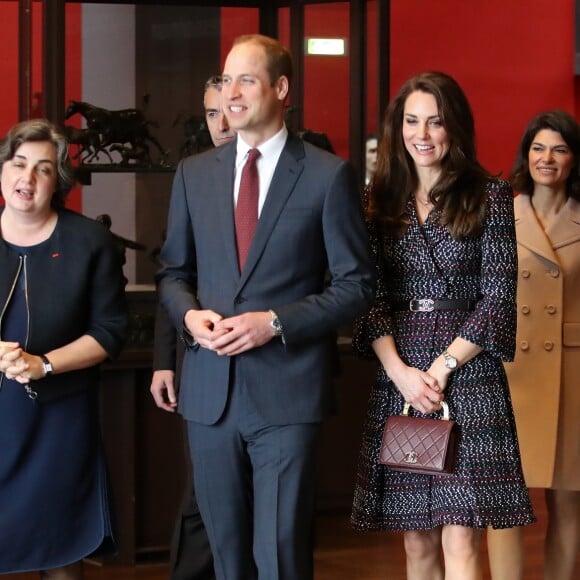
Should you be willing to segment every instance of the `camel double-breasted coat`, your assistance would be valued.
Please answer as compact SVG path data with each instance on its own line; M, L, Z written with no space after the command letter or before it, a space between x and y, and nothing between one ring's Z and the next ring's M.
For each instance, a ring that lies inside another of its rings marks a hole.
M580 490L580 203L569 198L554 222L545 231L536 216L529 195L520 195L515 198L515 213L518 248L518 321L516 354L514 362L506 365L516 420L527 487Z

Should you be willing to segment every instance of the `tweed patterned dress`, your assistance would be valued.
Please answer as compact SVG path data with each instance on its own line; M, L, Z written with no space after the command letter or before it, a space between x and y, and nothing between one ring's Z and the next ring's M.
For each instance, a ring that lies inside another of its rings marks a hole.
M445 393L451 414L461 428L457 467L451 476L418 475L394 471L380 464L378 459L383 428L387 416L400 413L404 402L403 397L381 367L371 394L363 433L352 516L353 527L362 530L425 530L446 524L482 528L489 526L503 528L529 524L535 520L522 473L514 417L502 360L512 360L515 348L517 259L511 186L506 181L494 180L487 185L487 215L481 235L455 242L445 226L439 225L435 209L420 226L413 200L408 203L409 228L401 238L378 237L371 228L371 242L377 270L377 293L375 306L356 322L353 344L364 356L374 356L370 343L382 336L393 335L400 356L405 363L425 371L457 336L482 347L483 351L451 375ZM391 310L390 303L414 298L477 299L474 311L395 312Z

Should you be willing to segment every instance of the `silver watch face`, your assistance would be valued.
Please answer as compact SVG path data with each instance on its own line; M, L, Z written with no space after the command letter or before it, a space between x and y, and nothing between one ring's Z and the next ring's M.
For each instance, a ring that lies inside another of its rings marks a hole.
M445 360L445 366L449 369L454 370L457 366L457 359L449 354L445 354L444 356Z
M282 330L281 325L278 319L276 318L270 322L271 327L273 328L277 336L282 334Z

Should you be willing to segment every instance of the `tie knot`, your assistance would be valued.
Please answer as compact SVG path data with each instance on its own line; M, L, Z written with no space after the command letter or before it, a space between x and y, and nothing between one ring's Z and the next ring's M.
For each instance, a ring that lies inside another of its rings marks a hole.
M258 158L261 154L259 150L257 148L249 149L247 163L251 164L255 163Z

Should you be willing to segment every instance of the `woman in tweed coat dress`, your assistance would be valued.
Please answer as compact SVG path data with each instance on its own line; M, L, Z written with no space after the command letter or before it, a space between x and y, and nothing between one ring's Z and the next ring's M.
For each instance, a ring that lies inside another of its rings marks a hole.
M523 478L508 387L501 361L513 358L515 333L516 255L512 191L508 183L490 177L476 161L473 117L464 93L452 78L442 73L424 73L406 82L387 110L376 175L368 191L367 214L377 270L378 286L375 307L356 322L354 345L362 353L378 357L381 364L376 385L371 394L363 438L352 517L353 525L360 530L402 530L407 558L407 578L412 580L445 579L475 580L481 577L480 546L481 530L490 525L503 528L531 523L534 518ZM400 413L406 400L419 415L438 414L444 397L461 429L457 468L452 476L419 475L394 471L378 463L382 430L387 416Z

